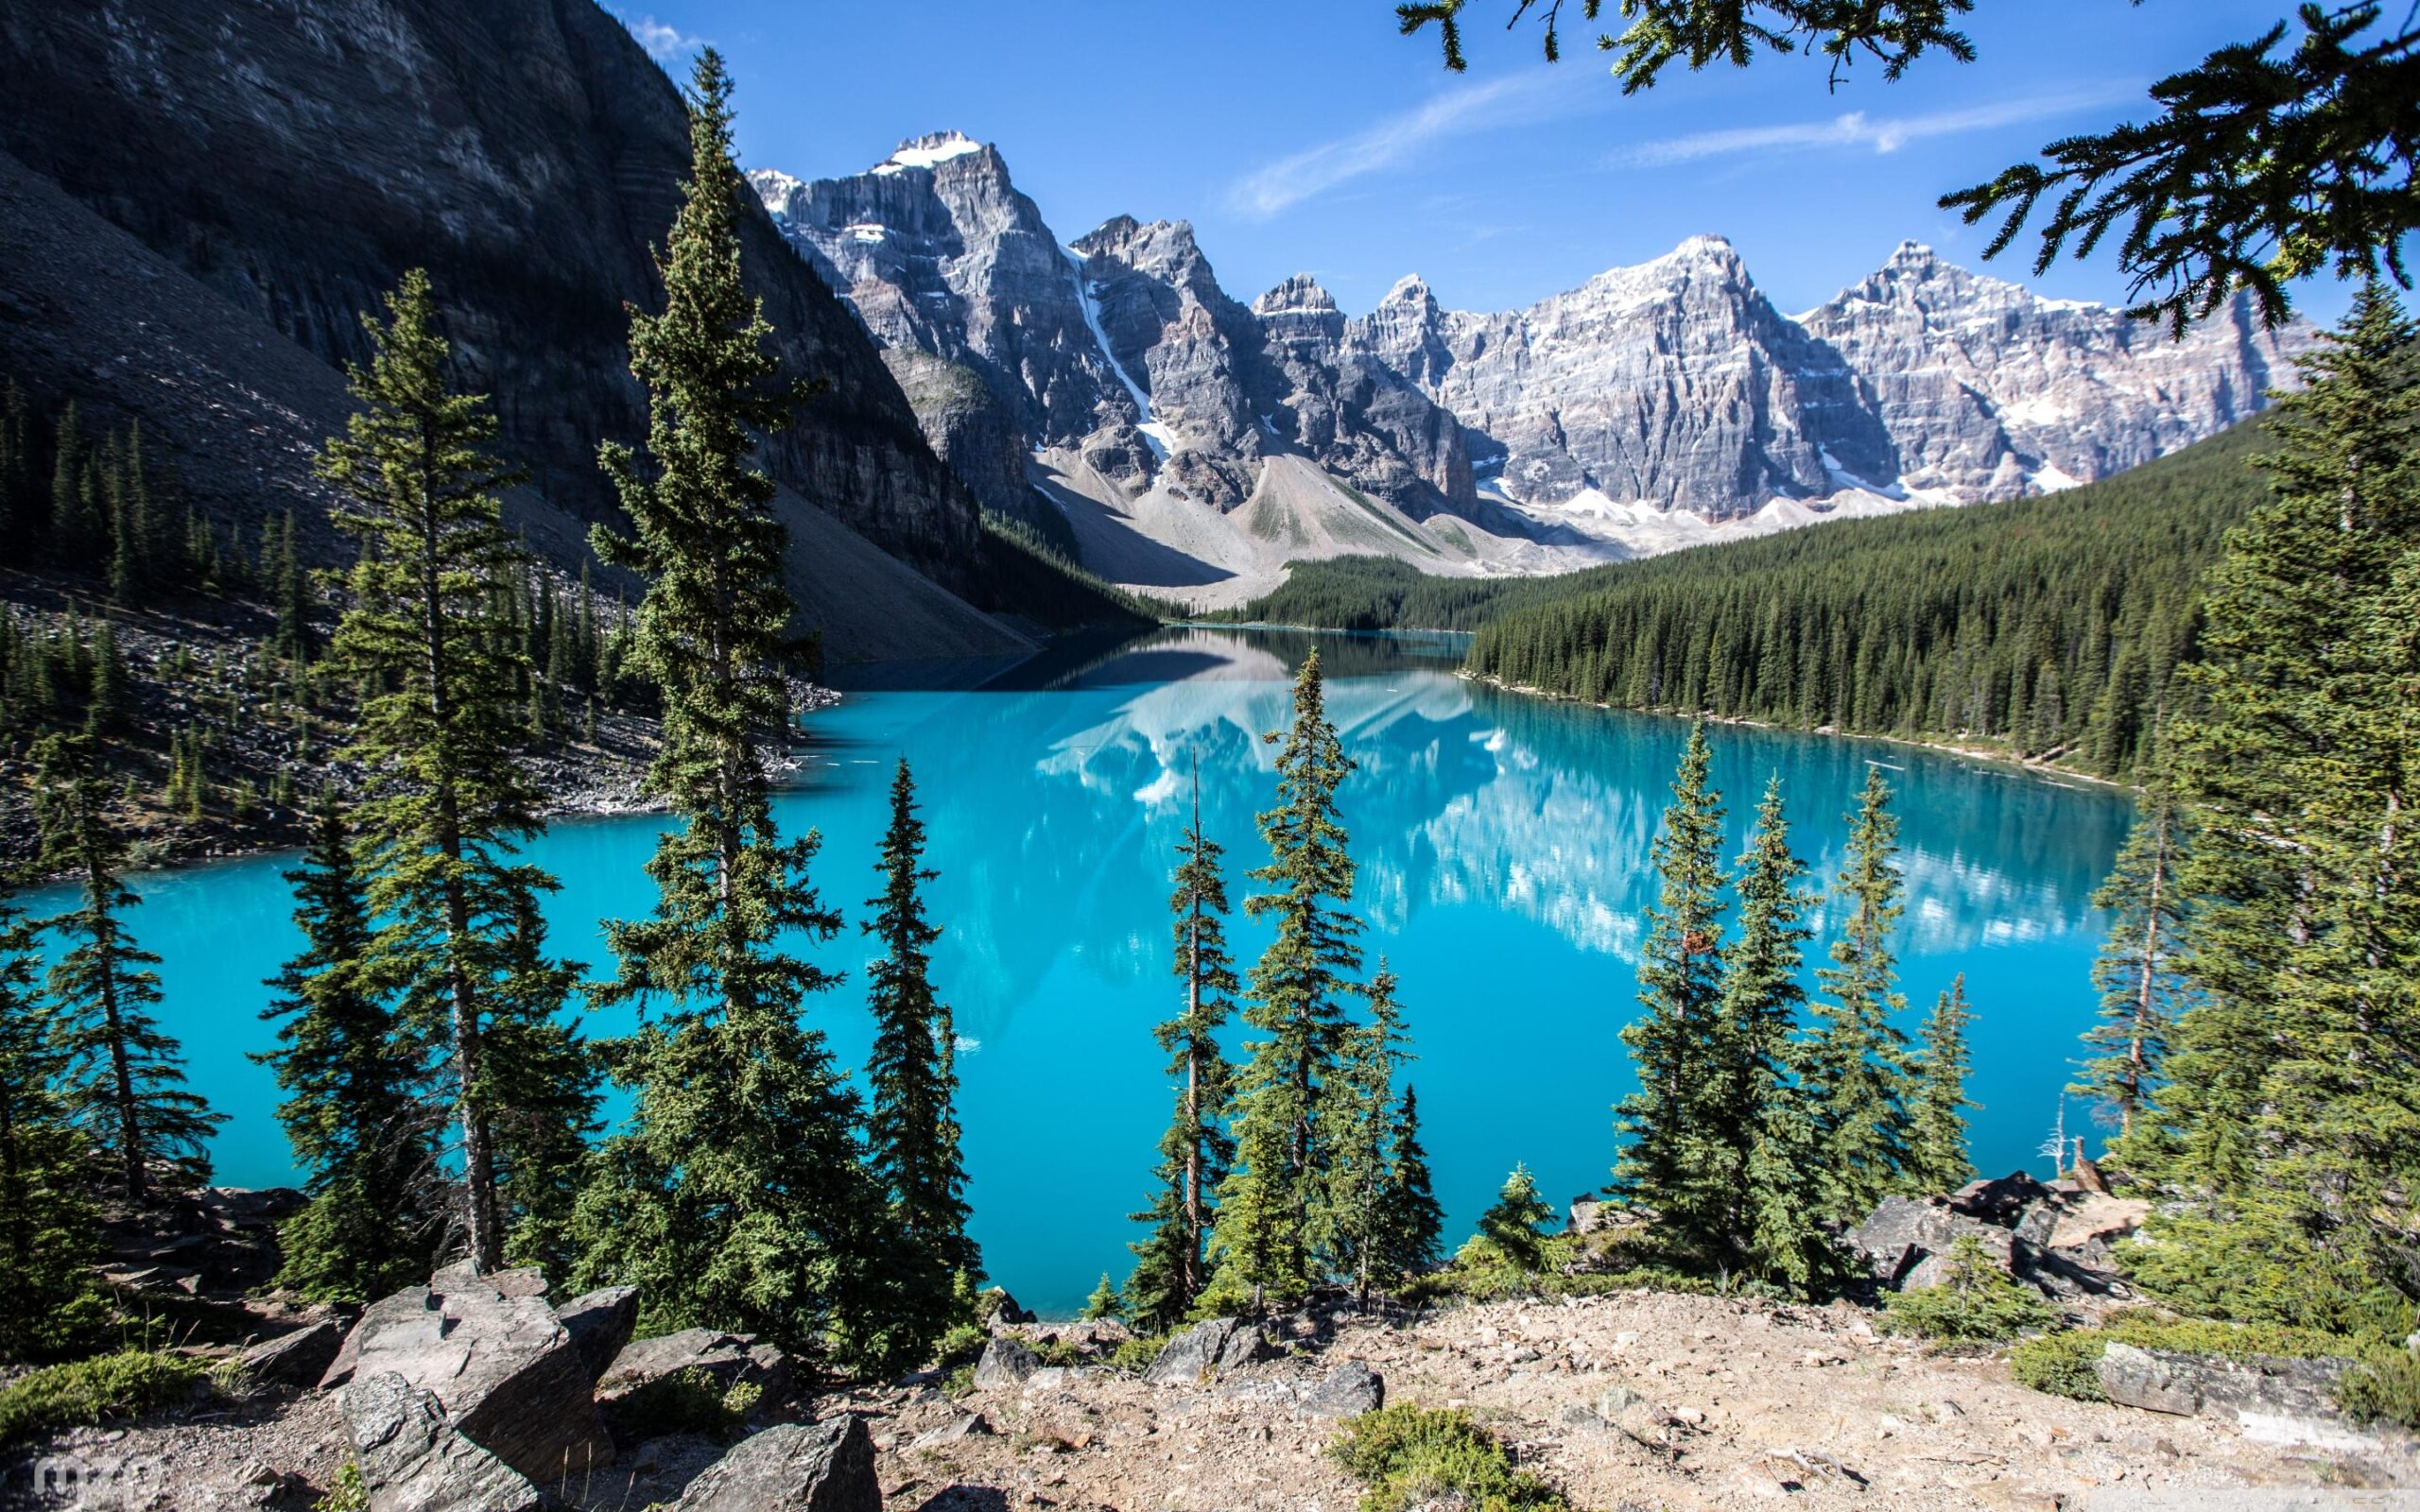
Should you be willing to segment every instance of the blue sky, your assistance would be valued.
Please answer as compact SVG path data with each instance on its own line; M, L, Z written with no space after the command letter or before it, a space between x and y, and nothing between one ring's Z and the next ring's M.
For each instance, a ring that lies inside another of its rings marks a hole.
M908 136L952 128L998 144L1016 181L1065 240L1115 215L1190 219L1225 288L1245 301L1296 270L1315 273L1350 313L1365 311L1404 273L1422 273L1450 307L1507 309L1577 284L1598 270L1659 255L1693 232L1727 235L1781 309L1808 308L1866 275L1906 236L1928 242L1953 260L2066 297L2121 301L2126 283L2107 255L2031 276L2031 240L1983 265L1985 232L1934 207L1940 193L1982 180L2051 139L2145 114L2150 82L2285 18L2289 0L1984 0L1968 28L1982 55L1973 65L1933 58L1895 84L1862 63L1829 94L1820 60L1768 57L1749 70L1674 71L1651 93L1624 99L1584 35L1566 35L1563 63L1544 66L1533 27L1501 31L1511 0L1474 0L1467 75L1443 73L1433 38L1398 39L1387 0L928 0L912 7L811 0L644 0L613 8L676 74L700 40L719 46L735 75L743 160L813 179L864 170ZM2328 284L2304 290L2301 307L2325 321L2342 310L2344 291Z

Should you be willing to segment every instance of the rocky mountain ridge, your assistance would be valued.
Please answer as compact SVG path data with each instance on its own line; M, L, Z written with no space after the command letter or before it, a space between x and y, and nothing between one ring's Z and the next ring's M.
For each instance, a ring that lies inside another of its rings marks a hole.
M1515 312L1448 310L1417 276L1402 280L1367 316L1348 316L1311 277L1296 275L1246 304L1225 293L1188 223L1116 217L1067 243L1012 181L998 147L944 132L916 139L861 175L810 181L762 169L750 178L792 245L843 294L897 370L938 360L964 373L941 404L917 404L928 436L992 503L1022 491L1000 434L1008 426L1063 511L1071 490L1164 547L1191 551L1217 529L1167 506L1236 514L1268 491L1272 458L1300 457L1342 489L1327 514L1374 499L1398 536L1415 526L1417 541L1396 552L1447 572L1541 571L1847 513L2016 497L2100 478L2223 429L2256 411L2311 334L2304 323L2265 333L2239 301L2177 342L2102 305L2045 299L1904 243L1876 274L1794 318L1772 306L1727 241L1707 235ZM1287 510L1274 549L1318 537Z

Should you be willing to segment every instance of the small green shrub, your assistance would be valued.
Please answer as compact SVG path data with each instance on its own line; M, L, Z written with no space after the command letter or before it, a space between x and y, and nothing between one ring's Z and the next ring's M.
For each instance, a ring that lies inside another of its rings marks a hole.
M613 1426L627 1441L641 1441L674 1435L696 1435L722 1441L743 1433L749 1417L761 1400L761 1387L750 1383L735 1383L726 1390L708 1370L693 1367L646 1383L618 1400L612 1409Z
M962 1323L951 1326L934 1347L936 1367L946 1370L979 1358L990 1335L983 1328L971 1324Z
M2382 1350L2349 1372L2338 1386L2339 1402L2348 1414L2362 1422L2386 1420L2409 1429L2420 1429L2420 1361L2407 1348Z
M1951 1247L1942 1283L1927 1289L1895 1293L1887 1304L1883 1322L1886 1331L1945 1342L2003 1342L2030 1330L2048 1328L2057 1321L2057 1314L2031 1289L2011 1277L1971 1236L1960 1238Z
M1169 1340L1169 1334L1144 1335L1137 1334L1121 1343L1111 1354L1107 1363L1112 1368L1132 1373L1140 1373L1150 1366Z
M315 1505L312 1512L369 1512L370 1504L366 1486L355 1465L348 1461L337 1473L329 1490Z
M183 1400L204 1377L203 1368L190 1359L130 1349L114 1353L33 1370L0 1389L0 1444L13 1443L62 1427L98 1422L106 1418L134 1415Z
M2021 1384L2043 1393L2085 1401L2105 1400L2095 1368L2110 1336L2100 1329L2049 1332L2023 1339L2011 1350L2009 1361L2014 1378Z
M1555 1488L1517 1469L1510 1450L1462 1410L1427 1410L1399 1403L1351 1420L1328 1452L1340 1466L1368 1487L1361 1503L1362 1512L1395 1512L1453 1497L1472 1512L1572 1512L1571 1504Z

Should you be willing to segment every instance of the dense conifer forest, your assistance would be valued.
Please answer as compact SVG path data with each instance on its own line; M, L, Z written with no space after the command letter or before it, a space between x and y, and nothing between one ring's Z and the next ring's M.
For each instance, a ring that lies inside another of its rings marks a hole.
M1355 558L1299 566L1288 583L1236 617L1344 627L1477 630L1468 669L1512 685L1619 707L1915 738L1974 741L2119 780L2135 774L2161 711L2175 706L2174 674L2197 644L2199 582L2226 534L2266 491L2248 459L2266 447L2264 428L2253 424L2103 482L2043 498L1841 523L1547 579L1507 583L1424 577L1403 564Z

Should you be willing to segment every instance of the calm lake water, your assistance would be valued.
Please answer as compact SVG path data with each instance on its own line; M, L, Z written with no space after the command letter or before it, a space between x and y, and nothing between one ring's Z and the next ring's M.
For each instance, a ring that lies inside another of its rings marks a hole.
M865 687L810 723L817 751L802 784L780 800L784 828L821 830L821 889L849 911L851 933L816 953L851 978L806 1006L847 1064L861 1064L872 1031L860 999L869 946L859 935L893 761L913 763L929 829L937 978L964 1037L962 1109L976 1227L992 1275L1029 1306L1072 1311L1103 1269L1123 1276L1169 1096L1151 1026L1178 1007L1166 905L1191 761L1199 759L1206 823L1228 849L1233 890L1264 856L1252 818L1274 798L1270 748L1258 737L1287 718L1291 669L1312 638L1292 632L1172 629L1115 651L1061 651L967 691L930 691L967 669L883 670L922 688ZM1426 1143L1455 1237L1465 1232L1512 1163L1526 1160L1556 1199L1599 1186L1615 1155L1610 1108L1634 1083L1616 1031L1635 1012L1634 959L1652 886L1648 850L1686 732L1681 722L1541 703L1457 679L1458 638L1322 637L1331 712L1358 767L1340 796L1361 873L1354 906L1402 981ZM1842 860L1843 816L1875 761L1896 786L1910 898L1900 937L1910 1028L1958 971L1976 1006L1974 1158L1988 1172L2034 1167L2095 1000L2087 973L2101 928L2087 901L2120 844L2130 810L2123 797L1879 743L1720 728L1709 731L1736 854L1768 775L1783 777L1796 848L1826 883ZM233 1118L213 1148L221 1183L254 1186L295 1180L268 1073L245 1057L269 1045L261 984L297 946L279 857L139 877L132 928L164 960L164 1026L185 1042L195 1084ZM605 969L599 919L643 915L652 899L641 868L660 823L632 818L559 823L529 852L564 884L548 909L556 950ZM1231 928L1239 963L1256 954L1266 934L1238 919ZM626 1031L626 1013L594 1013L591 1034Z

